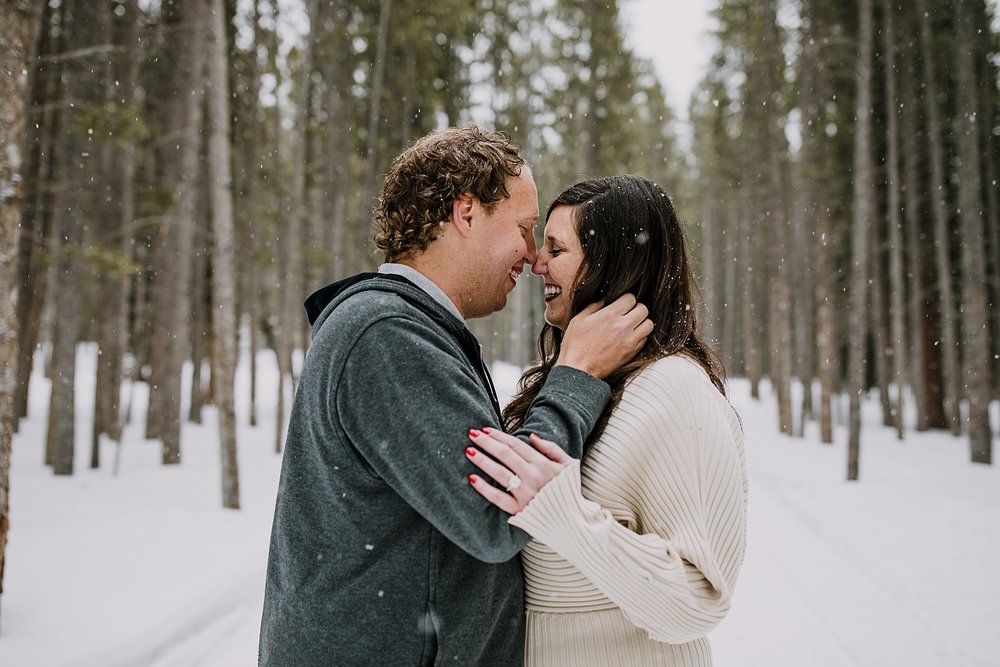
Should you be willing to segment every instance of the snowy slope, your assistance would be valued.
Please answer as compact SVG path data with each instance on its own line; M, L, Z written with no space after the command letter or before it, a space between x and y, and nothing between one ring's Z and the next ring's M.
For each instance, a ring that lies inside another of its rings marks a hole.
M1000 542L1000 474L995 467L968 464L967 442L942 433L911 434L901 443L881 423L875 401L865 405L860 482L846 483L845 432L838 429L836 445L821 445L811 423L803 440L777 435L773 401L750 401L747 383L734 379L730 392L744 422L751 487L748 552L731 615L712 635L717 665L762 666L1000 665L1000 581L996 555ZM161 467L158 443L143 440L142 386L135 387L133 421L126 430L117 477L111 473L117 445L104 443L102 469L87 470L91 387L79 387L77 473L71 478L55 478L42 463L48 382L38 377L33 384L30 416L15 439L11 486L12 522L0 622L0 663L3 667L192 666L234 667L255 664L266 550L280 459L273 451L274 358L261 355L259 427L243 426L239 435L242 511L221 509L221 476L214 413L206 409L204 425L185 424L182 465ZM92 346L82 346L77 378L92 378L95 358ZM498 387L511 389L517 371L502 365L495 368ZM245 367L237 380L246 386Z

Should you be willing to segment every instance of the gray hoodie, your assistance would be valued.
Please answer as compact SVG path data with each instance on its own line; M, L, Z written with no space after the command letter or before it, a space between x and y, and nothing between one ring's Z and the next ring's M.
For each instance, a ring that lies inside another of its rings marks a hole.
M522 576L519 552L530 536L507 523L508 516L484 500L468 485L467 476L476 471L464 456L469 428L500 425L496 407L478 356L478 345L463 323L413 284L396 276L366 274L326 288L310 300L316 320L290 417L271 538L259 651L260 665L521 665L524 636ZM532 432L565 445L572 456L580 457L585 439L609 397L608 385L586 373L556 366L531 409L520 436Z

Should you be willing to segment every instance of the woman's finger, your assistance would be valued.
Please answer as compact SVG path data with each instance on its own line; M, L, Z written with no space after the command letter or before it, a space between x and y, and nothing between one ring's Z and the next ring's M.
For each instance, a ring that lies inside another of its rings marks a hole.
M525 465L527 461L536 461L543 458L536 452L532 446L499 430L486 428L482 430L470 429L469 436L472 442L516 473L521 474L527 471Z
M521 506L512 496L489 484L485 479L473 474L469 476L469 482L474 489L489 502L510 515L516 514L521 510ZM486 458L481 456L478 458Z
M524 483L522 480L515 482L513 480L516 475L512 470L472 447L467 447L466 452L467 458L486 475L492 479L512 493L522 488Z
M532 446L540 453L544 455L550 460L562 464L568 463L573 459L560 446L553 442L542 438L533 432L529 439Z

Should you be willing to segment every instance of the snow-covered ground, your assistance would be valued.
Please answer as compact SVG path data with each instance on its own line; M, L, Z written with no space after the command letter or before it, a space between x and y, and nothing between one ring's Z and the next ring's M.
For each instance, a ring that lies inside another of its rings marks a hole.
M57 479L42 463L49 382L37 377L32 386L30 415L15 438L11 479L11 526L0 618L0 664L4 667L239 667L255 664L267 545L280 459L274 452L274 357L261 355L259 426L248 427L243 408L239 438L241 511L222 510L219 454L214 411L206 409L204 425L184 424L182 465L162 467L158 443L143 440L144 385L134 388L133 417L120 448L106 441L100 470L88 470L94 349L86 344L80 347L77 474ZM777 435L773 399L752 402L746 382L733 380L730 394L744 422L751 487L748 551L731 614L711 636L718 666L983 666L1000 664L1000 475L998 467L969 464L967 441L939 433L910 433L902 443L881 425L876 402L865 403L860 482L846 483L845 430L838 429L835 445L820 445L815 424L807 425L805 440ZM497 385L510 389L517 375L510 367L496 367ZM111 472L117 453L121 470ZM245 366L237 380L246 385Z

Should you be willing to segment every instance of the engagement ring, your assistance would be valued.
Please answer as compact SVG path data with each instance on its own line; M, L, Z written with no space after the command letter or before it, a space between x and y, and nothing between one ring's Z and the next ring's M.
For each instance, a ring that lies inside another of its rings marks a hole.
M509 493L515 491L521 487L522 483L521 479L516 475L512 475L509 481L508 485L506 489Z

